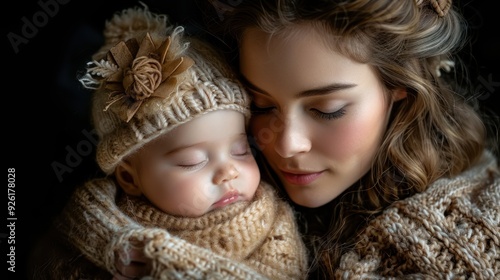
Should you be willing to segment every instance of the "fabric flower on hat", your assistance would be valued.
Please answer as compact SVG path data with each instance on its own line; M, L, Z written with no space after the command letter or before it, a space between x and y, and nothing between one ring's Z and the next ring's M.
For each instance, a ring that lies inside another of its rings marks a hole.
M177 86L179 82L178 76L192 66L194 62L191 58L183 56L178 56L171 52L172 36L168 37L157 47L150 34L148 32L140 43L135 38L120 42L109 50L106 59L99 62L93 61L94 67L87 68L87 74L102 77L104 89L109 90L109 97L104 110L110 109L122 119L128 123L146 99L155 97L166 98L176 91ZM89 83L100 83L89 77Z

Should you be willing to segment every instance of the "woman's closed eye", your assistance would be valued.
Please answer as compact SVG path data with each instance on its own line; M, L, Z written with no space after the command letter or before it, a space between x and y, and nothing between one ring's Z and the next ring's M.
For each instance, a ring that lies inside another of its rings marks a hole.
M273 106L259 106L252 102L250 108L252 114L266 114L271 112L271 111L276 108Z
M315 109L310 109L311 112L317 117L323 119L330 120L334 119L338 119L344 116L346 112L346 111L345 107L342 108L333 112L328 112L328 113L320 111L321 110Z
M346 114L346 110L344 106L340 109L332 112L324 112L321 110L314 108L309 109L309 110L313 115L314 116L321 119L329 120L338 119L342 117ZM252 102L251 106L251 110L252 114L256 114L256 115L269 113L276 109L276 107L272 106L259 106Z

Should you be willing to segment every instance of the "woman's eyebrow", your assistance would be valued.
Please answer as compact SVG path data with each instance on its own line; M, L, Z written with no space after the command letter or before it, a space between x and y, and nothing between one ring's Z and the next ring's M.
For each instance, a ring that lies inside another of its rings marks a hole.
M338 92L338 91L356 87L357 85L353 83L335 83L303 91L296 94L296 97L305 97L310 96L323 95Z
M259 88L250 82L244 75L240 75L240 79L244 86L254 91L261 93L265 95L270 95L270 94L263 90Z
M353 83L333 83L328 85L303 91L296 94L296 97L304 97L322 95L333 93L342 90L352 88L358 86ZM242 83L251 90L258 92L265 95L271 95L253 84L247 79L242 75L240 79L241 79Z

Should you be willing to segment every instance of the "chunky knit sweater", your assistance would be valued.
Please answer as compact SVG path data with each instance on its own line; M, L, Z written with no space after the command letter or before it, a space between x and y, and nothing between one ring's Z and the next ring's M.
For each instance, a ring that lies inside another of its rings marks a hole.
M479 164L454 178L443 178L433 183L426 191L394 204L381 215L371 221L358 239L355 249L342 257L340 268L336 271L337 279L500 279L500 177L497 163L493 155L486 153Z
M152 260L152 270L150 275L152 279L305 279L307 272L307 252L297 228L291 207L284 201L278 198L271 186L262 182L251 202L238 202L198 218L185 218L171 216L157 209L144 200L122 195L116 200L117 188L113 181L108 179L96 179L77 189L74 193L56 225L58 241L56 245L64 250L53 252L46 264L40 266L37 272L37 279L111 279L111 273L116 271L115 264L116 252L133 245L133 241L140 241L145 243L144 253Z

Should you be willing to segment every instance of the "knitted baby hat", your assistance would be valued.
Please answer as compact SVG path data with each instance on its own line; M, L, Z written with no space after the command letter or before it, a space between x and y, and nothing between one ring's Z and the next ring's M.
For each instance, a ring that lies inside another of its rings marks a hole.
M111 174L122 159L131 154L150 141L180 125L209 112L226 109L238 111L249 117L249 99L243 87L236 78L234 74L218 53L206 43L183 35L184 27L167 25L166 15L153 14L145 7L127 9L117 14L106 24L104 32L105 41L103 46L93 57L92 61L87 64L87 73L78 80L87 88L94 89L92 107L92 120L99 138L96 154L97 161L101 169L107 174Z

